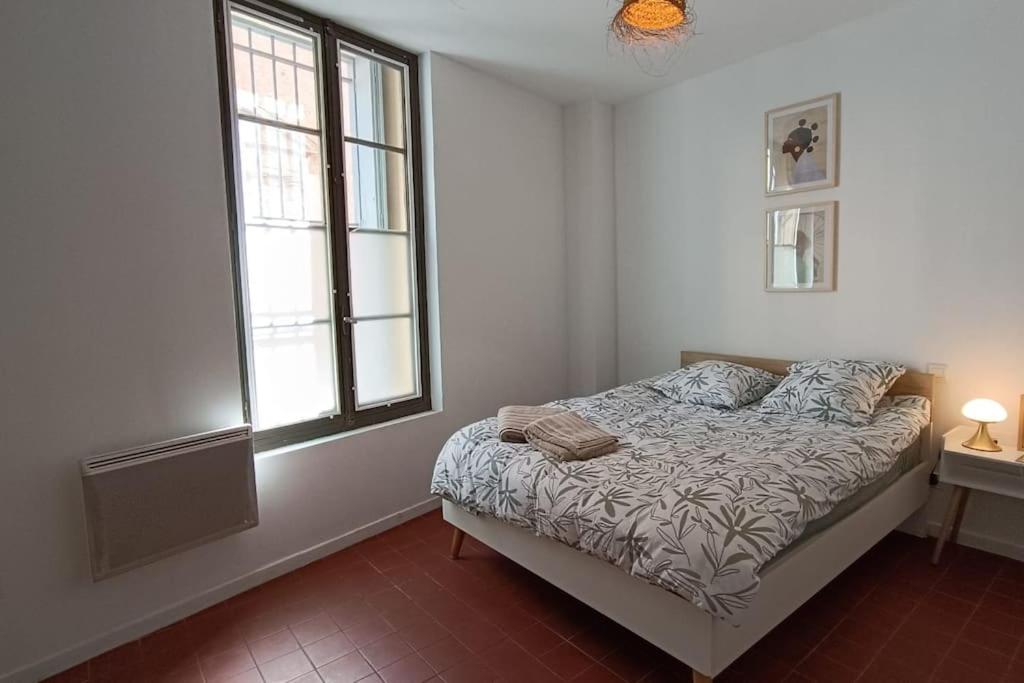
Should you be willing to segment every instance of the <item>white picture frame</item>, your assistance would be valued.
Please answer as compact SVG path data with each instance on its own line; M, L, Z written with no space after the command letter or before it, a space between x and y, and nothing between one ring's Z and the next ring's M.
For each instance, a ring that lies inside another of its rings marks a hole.
M765 149L766 157L765 190L768 197L800 192L838 187L840 124L840 94L834 93L829 95L768 111L765 115Z
M838 203L834 201L771 208L766 211L765 236L765 292L833 292L836 288L836 271Z

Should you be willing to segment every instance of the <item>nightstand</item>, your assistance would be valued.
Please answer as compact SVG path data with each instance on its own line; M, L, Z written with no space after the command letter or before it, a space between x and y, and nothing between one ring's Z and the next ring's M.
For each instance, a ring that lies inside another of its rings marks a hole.
M1024 463L1020 459L1024 456L1024 452L1013 449L1013 441L1008 438L999 441L1004 451L992 453L973 450L962 445L975 431L974 426L959 426L945 433L939 471L940 482L953 485L953 490L942 527L933 552L932 563L937 564L946 540L950 539L955 542L970 491L975 490L988 492L1024 500Z

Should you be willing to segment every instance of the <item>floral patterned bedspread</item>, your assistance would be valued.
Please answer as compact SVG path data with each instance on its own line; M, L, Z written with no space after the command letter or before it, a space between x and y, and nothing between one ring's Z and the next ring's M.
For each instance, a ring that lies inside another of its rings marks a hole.
M621 438L621 447L614 454L580 462L560 462L527 445L498 442L495 417L465 427L450 438L438 458L430 490L475 514L483 514L529 529L610 562L633 575L678 594L709 613L739 624L741 611L751 603L759 586L758 570L802 533L807 523L827 514L841 501L886 472L927 423L930 407L926 399L915 397L884 398L869 425L857 427L758 412L756 405L729 411L678 403L655 392L647 379L589 397L553 402L575 411Z

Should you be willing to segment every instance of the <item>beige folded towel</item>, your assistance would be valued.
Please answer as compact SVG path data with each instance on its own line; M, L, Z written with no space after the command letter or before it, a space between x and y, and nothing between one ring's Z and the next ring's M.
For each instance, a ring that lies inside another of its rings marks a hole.
M498 412L499 440L504 442L521 443L527 443L523 431L527 425L538 419L566 412L561 408L542 406L521 406L515 405L502 407Z
M604 455L617 449L618 438L581 417L576 412L565 412L560 414L541 418L530 423L524 430L525 437L530 444L562 460L583 460Z

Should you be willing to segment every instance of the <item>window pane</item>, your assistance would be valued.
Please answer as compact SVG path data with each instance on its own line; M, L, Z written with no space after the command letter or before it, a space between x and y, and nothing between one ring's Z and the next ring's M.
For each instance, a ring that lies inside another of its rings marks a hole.
M252 69L250 52L236 48L233 53L236 93L236 100L238 112L248 114L254 114L254 96L252 78Z
M408 219L405 155L355 143L346 143L346 193L349 228L407 231Z
M265 29L256 29L251 32L251 38L253 50L254 49L268 54L272 52L272 39Z
M315 42L312 37L284 29L277 31L262 21L245 17L235 11L232 26L235 49L235 73L239 111L270 120L319 129L319 113L316 105L317 83L314 59Z
M251 370L250 382L254 427L258 431L341 413L338 379L330 239L326 218L323 138L320 134L320 85L317 77L318 57L316 38L232 8L233 63L238 113L264 122L236 119L239 143L238 160L241 187L243 255ZM287 126L303 126L311 132L296 131Z
M279 220L305 221L322 225L324 221L321 143L319 136L246 121L239 121L240 156L246 223L255 223Z
M253 345L255 380L255 405L256 427L261 430L339 413L335 387L334 346L332 327L329 323L311 325L253 330Z
M234 25L232 28L232 40L236 45L247 46L249 45L249 30L242 26Z
M255 94L255 114L263 118L275 119L277 111L277 102L274 81L273 62L271 58L258 54L254 54L252 59Z
M249 226L246 230L246 240L248 288L251 324L255 327L298 324L329 320L331 316L331 307L328 245L325 231L318 229L270 228Z
M287 60L294 61L294 43L279 36L274 37L274 54Z
M398 318L381 320L361 321L353 325L354 349L356 384L356 400L358 408L418 394L416 352L411 318Z
M347 136L400 148L405 148L405 99L404 70L359 54L342 49L339 59L342 97L344 132Z
M314 65L312 48L298 44L295 49L296 60L299 64L312 67Z
M350 264L353 316L399 315L411 313L410 268L409 239L406 233L352 233L349 238L350 254Z
M319 112L317 106L316 79L313 71L304 69L296 69L298 105L297 112L298 124L307 128L319 128Z
M275 63L275 74L277 93L277 104L278 108L277 115L278 120L292 124L298 124L296 81L296 70L294 65L283 63L279 61Z

